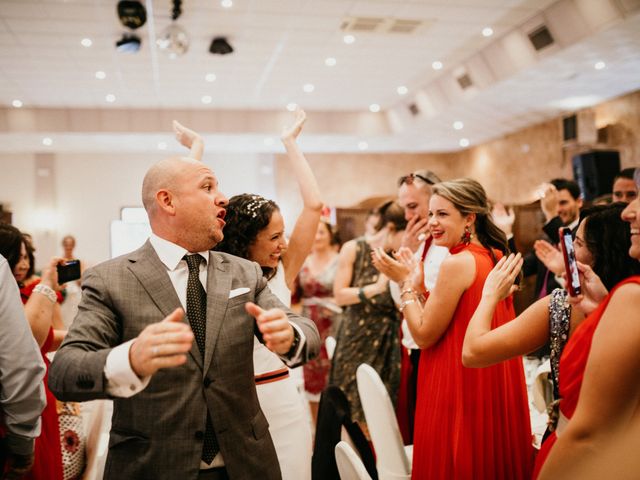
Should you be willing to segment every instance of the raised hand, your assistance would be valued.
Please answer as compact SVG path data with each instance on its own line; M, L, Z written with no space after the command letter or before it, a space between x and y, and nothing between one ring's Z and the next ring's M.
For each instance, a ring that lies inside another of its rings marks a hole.
M41 283L57 291L61 289L60 284L59 286L58 281L57 266L65 263L64 259L60 257L52 257L49 263L43 271L41 278Z
M187 359L186 355L191 348L194 338L190 326L183 322L184 312L183 308L178 308L160 322L149 325L143 329L131 346L129 353L129 358L132 369L141 378L152 375L160 369L176 367L185 363Z
M515 214L512 207L507 210L503 204L498 202L494 204L491 214L494 222L507 236L511 235L513 232L513 225L515 221Z
M540 195L541 208L544 214L547 221L551 220L551 219L557 215L558 205L559 203L558 192L555 186L551 184L544 184L542 187L542 191Z
M428 228L428 218L421 218L415 214L407 223L402 241L400 246L409 248L412 252L416 252L424 240L425 241L430 235Z
M258 328L262 334L266 347L278 354L283 355L287 353L290 349L294 339L293 327L288 320L286 313L282 310L277 308L266 310L251 302L247 302L245 308L248 313L255 318Z
M201 139L200 135L194 131L186 127L174 119L172 124L176 139L180 144L189 149L191 148L195 140Z
M519 252L518 254L510 254L509 256L501 258L486 278L483 288L482 296L486 298L490 298L496 301L503 300L516 291L519 287L513 284L518 275L522 266L523 262L522 256Z
M562 275L564 272L564 260L561 252L547 241L542 239L534 241L534 248L536 256L545 266L550 271L557 275Z
M580 277L581 287L581 294L574 297L569 296L568 301L576 308L586 315L588 315L593 312L604 299L608 295L608 291L597 274L593 271L591 267L578 261L577 263Z
M302 130L303 125L306 120L306 113L298 106L295 111L295 119L293 125L284 127L281 134L281 138L283 142L291 141L295 141Z

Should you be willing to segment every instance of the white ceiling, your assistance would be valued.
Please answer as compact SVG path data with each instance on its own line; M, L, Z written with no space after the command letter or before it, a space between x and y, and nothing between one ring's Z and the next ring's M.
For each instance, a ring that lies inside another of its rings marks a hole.
M151 46L151 40L170 24L171 0L145 1L151 18L136 32L144 42L138 54L122 54L115 51L115 43L125 30L116 17L117 0L0 0L0 104L10 108L12 101L19 98L27 108L209 109L282 111L288 102L296 102L310 112L311 120L314 111L368 112L369 104L378 103L384 112L404 111L419 92L427 90L464 63L554 5L554 0L234 0L232 8L223 8L218 0L184 0L178 24L190 34L190 50L183 56L173 60ZM357 151L358 142L366 141L370 151L437 151L458 149L461 136L469 139L472 145L568 111L640 88L640 19L635 0L610 0L626 5L627 12L635 12L588 36L544 56L507 75L494 75L494 80L471 96L449 97L449 101L426 116L389 124L393 134L368 136L353 134L308 136L305 147L310 151ZM378 17L417 20L425 23L412 34L356 33L353 45L343 43L342 21L349 17ZM259 135L244 136L240 131L207 136L210 145L235 143L255 151L274 149ZM236 51L227 57L207 53L213 36L227 36ZM26 139L16 131L2 135L6 141L24 144ZM85 136L67 134L70 149ZM453 120L463 120L465 129L456 132L451 127ZM496 33L485 39L480 31L489 25ZM315 84L314 93L304 93L301 88L307 83ZM592 67L597 60L606 62L606 69L597 71ZM410 91L404 98L395 91L402 84ZM430 67L435 59L445 64L439 72ZM328 68L323 61L331 55L338 64ZM577 4L600 3L607 0L572 0ZM93 39L89 49L79 43L85 37ZM107 73L104 81L94 78L97 70ZM204 80L207 72L217 75L214 83ZM113 104L104 101L107 94L116 95ZM200 99L207 94L212 102L205 106ZM583 97L572 104L565 103L572 97Z

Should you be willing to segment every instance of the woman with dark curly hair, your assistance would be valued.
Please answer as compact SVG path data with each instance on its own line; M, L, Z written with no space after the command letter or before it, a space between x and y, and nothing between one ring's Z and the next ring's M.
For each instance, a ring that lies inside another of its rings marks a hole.
M269 282L269 288L288 308L291 304L291 290L304 261L312 247L323 206L316 180L296 141L306 119L304 111L298 109L293 127L283 129L282 138L291 168L297 180L303 200L303 207L287 243L283 217L276 203L259 195L243 194L230 198L226 211L223 241L216 245L215 250L228 253L254 261L260 265ZM255 338L254 343L254 367L257 392L261 407L269 423L269 429L276 451L284 480L303 480L311 478L311 434L308 415L304 407L304 400L289 370L279 357L268 349ZM203 150L201 138L194 132L175 122L174 127L178 140L190 149L192 157L199 159Z

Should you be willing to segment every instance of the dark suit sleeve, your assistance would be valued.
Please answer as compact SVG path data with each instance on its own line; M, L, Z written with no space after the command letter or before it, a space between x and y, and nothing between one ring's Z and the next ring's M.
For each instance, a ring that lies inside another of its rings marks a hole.
M560 240L558 230L564 225L558 216L554 217L548 222L543 226L543 230L550 240L553 245L557 245Z
M284 310L287 315L289 321L297 326L301 331L304 336L305 340L300 357L293 366L298 366L298 364L303 364L316 357L319 353L321 346L321 340L315 323L311 320L295 313L283 304L271 291L267 286L267 282L257 264L256 264L258 278L256 286L256 302L262 309L279 308Z
M121 343L121 328L119 319L111 304L106 283L96 270L90 269L84 273L82 298L78 308L78 313L64 341L55 356L49 372L49 388L60 401L83 401L102 398L108 398L104 370L106 359L112 348Z

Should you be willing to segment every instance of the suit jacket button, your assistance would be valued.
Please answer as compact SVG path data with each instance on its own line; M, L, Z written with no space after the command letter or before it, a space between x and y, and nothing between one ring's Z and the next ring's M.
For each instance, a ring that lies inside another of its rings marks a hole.
M207 378L204 379L203 384L205 388L209 387L212 382L212 380L207 377Z
M198 440L203 440L204 438L204 433L201 431L196 431L195 434L195 439Z

